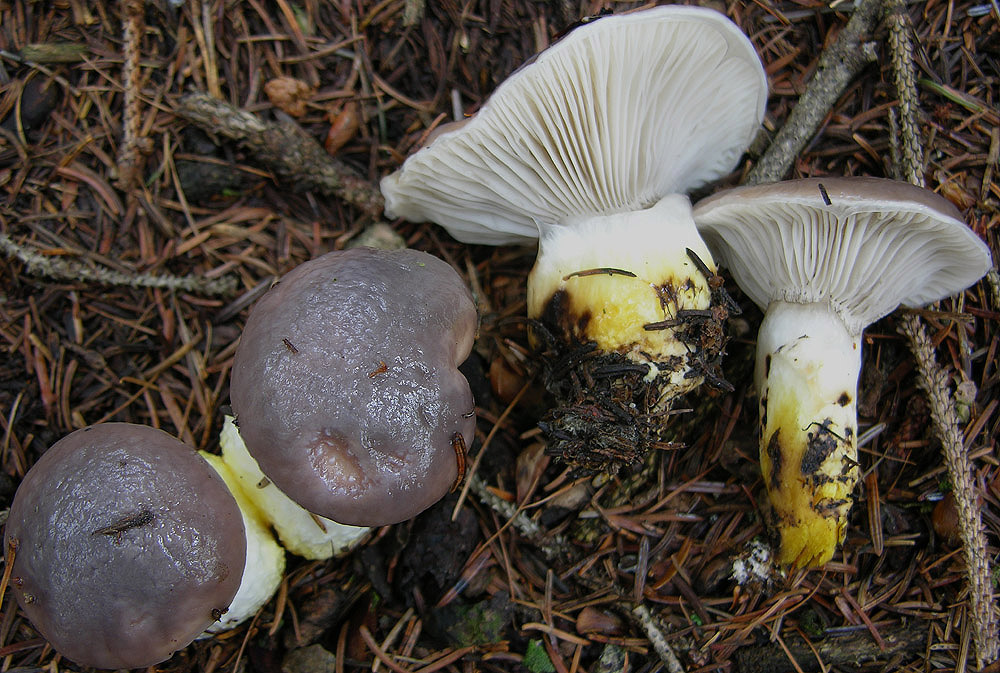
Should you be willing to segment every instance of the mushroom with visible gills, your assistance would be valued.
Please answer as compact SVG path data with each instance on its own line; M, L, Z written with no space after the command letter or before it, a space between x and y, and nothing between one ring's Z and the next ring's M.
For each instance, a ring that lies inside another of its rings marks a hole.
M361 247L327 254L294 268L252 307L235 356L231 384L231 399L241 438L267 478L308 511L340 523L356 526L380 526L410 519L443 497L461 476L466 447L471 445L476 419L470 386L458 368L470 353L479 319L470 292L450 265L429 254L409 249L389 251Z
M759 128L767 95L766 76L749 38L721 13L697 7L663 6L642 11L597 19L574 30L504 81L474 117L445 128L381 183L388 216L439 223L462 243L539 244L538 258L528 280L528 317L538 322L553 376L547 377L559 404L546 421L551 449L587 469L609 469L636 462L657 436L656 415L668 410L673 398L697 387L714 369L724 341L720 324L727 308L710 285L715 265L694 225L686 193L731 171ZM594 379L601 395L569 385L571 381ZM607 433L597 430L593 418L608 417ZM634 427L645 422L652 432L633 435ZM611 397L613 409L600 406Z
M766 312L758 333L755 377L760 413L760 462L770 507L770 524L777 537L777 561L782 565L819 566L829 561L843 539L858 477L856 400L863 328L902 305L919 307L965 289L984 275L992 264L988 247L966 226L957 210L945 198L907 183L875 178L826 178L797 180L721 191L695 205L694 217L707 243L749 298Z
M167 659L227 613L241 585L247 554L247 538L239 507L220 476L193 449L160 430L132 424L108 423L75 431L54 444L28 471L17 490L6 524L6 544L13 554L10 585L24 613L59 653L82 665L111 669L147 667Z

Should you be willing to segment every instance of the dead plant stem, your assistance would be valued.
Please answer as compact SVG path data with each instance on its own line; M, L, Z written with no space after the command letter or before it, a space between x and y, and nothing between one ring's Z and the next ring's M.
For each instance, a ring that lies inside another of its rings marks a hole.
M141 45L145 26L144 17L145 5L144 0L126 0L122 3L123 21L123 64L122 75L123 97L123 136L118 155L118 186L130 198L134 198L133 188L141 174L144 155L151 148L149 139L140 138L141 126L141 72L140 67Z
M222 296L233 294L236 288L236 279L231 277L209 278L194 276L153 275L139 272L129 274L98 266L91 266L59 257L45 255L32 250L18 243L6 234L0 232L0 252L20 260L29 274L57 280L93 282L109 285L156 288L185 291L203 295Z
M242 110L203 93L195 93L183 97L176 108L178 114L201 127L207 133L220 135L243 145L266 167L298 188L318 191L341 199L374 216L380 215L384 204L383 197L376 186L355 172L352 168L330 156L315 139L289 118L281 118L277 121L264 121L255 114Z
M899 329L908 339L918 366L920 385L926 392L930 405L930 413L935 432L941 444L953 491L960 524L960 534L966 558L966 571L969 588L969 608L965 615L971 615L978 668L994 661L1000 653L997 612L992 596L991 571L983 525L978 505L972 465L965 447L946 373L937 363L933 346L919 315L908 313L901 317ZM917 117L918 104L913 64L912 27L904 0L886 0L886 14L893 75L899 101L899 117L901 173L912 184L924 186L923 149Z
M656 619L645 605L639 604L632 610L632 614L637 620L649 639L654 649L669 673L684 673L684 668L681 663L668 644L661 628Z
M868 64L875 61L877 56L874 44L866 41L881 13L882 0L859 0L851 18L832 44L823 51L816 70L807 87L765 153L749 173L745 183L751 185L778 181L783 178L852 79Z

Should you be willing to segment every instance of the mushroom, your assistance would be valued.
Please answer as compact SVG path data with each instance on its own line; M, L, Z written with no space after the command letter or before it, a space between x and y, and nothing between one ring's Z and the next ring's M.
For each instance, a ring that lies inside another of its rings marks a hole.
M270 520L260 511L255 502L243 492L238 476L225 462L221 456L203 451L198 452L220 476L239 507L247 539L247 556L239 588L226 611L198 637L205 637L231 629L256 615L260 608L273 597L281 583L285 567L285 548L276 541L271 529Z
M633 463L653 437L629 435L642 418L668 410L673 398L696 387L713 371L722 347L721 325L726 308L710 284L715 264L695 227L685 193L729 173L754 136L762 120L767 91L764 69L748 38L722 14L698 7L665 6L596 20L579 27L505 80L475 116L446 129L381 182L388 216L441 224L459 241L484 244L539 243L538 258L528 280L528 316L535 321L537 339L549 350L550 386L559 402L546 425L552 447L585 468ZM616 435L605 443L593 426L595 417L610 418ZM570 455L577 444L585 444L583 453ZM582 380L588 391L570 384Z
M194 450L158 429L122 423L107 423L75 431L54 444L26 474L15 495L6 524L6 545L13 553L10 584L23 611L58 652L82 665L111 669L145 667L167 659L177 649L185 646L228 611L239 589L247 555L247 539L239 508L220 477Z
M770 523L778 539L776 560L782 565L819 566L827 562L844 538L855 485L858 480L856 390L861 364L861 333L866 326L902 305L922 306L969 287L992 266L988 247L964 224L958 211L943 197L906 183L876 178L828 178L797 180L723 191L696 204L693 217L720 264L729 268L738 285L765 313L758 335L755 374L760 413L760 462L770 507Z
M295 268L253 306L235 356L231 382L231 398L241 437L269 480L310 512L350 526L379 526L410 519L440 499L461 478L466 446L472 441L475 421L472 393L458 366L470 353L477 325L477 313L470 293L451 266L429 254L413 250L385 251L362 247L327 254Z
M226 415L220 437L221 456L212 456L232 478L232 484L228 478L227 483L238 499L245 499L264 525L273 529L287 551L311 560L321 560L346 555L369 536L371 528L345 525L308 512L290 498L265 476L247 449L231 416Z

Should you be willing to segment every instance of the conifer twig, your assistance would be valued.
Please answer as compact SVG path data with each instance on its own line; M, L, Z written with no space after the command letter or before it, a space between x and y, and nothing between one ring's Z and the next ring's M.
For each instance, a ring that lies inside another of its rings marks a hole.
M154 275L146 273L129 274L99 266L91 266L61 257L44 255L19 244L6 234L0 232L0 252L20 260L29 274L57 280L81 281L120 286L158 288L183 291L213 296L233 294L236 288L236 279L232 277L208 278L196 276L175 276L167 274Z
M148 138L141 138L141 105L140 101L141 73L140 67L141 45L145 25L144 18L145 5L144 0L125 0L121 3L123 18L123 66L122 71L123 103L122 116L123 136L117 158L118 182L121 189L132 199L132 188L140 177L144 156L149 149L151 144Z
M917 314L909 313L901 317L899 331L907 337L918 366L920 385L927 394L933 426L942 447L945 462L952 485L959 522L959 532L966 558L966 571L969 588L969 608L966 614L971 614L977 662L980 669L997 659L1000 649L997 612L992 596L990 560L987 554L985 533L977 501L976 485L972 476L973 468L964 444L953 399L948 386L948 375L937 363L933 347L925 327ZM904 0L886 0L886 17L893 74L899 102L899 120L901 173L912 184L924 186L923 147L916 117L918 108L911 37L912 27Z
M782 179L851 80L868 64L876 60L877 54L873 43L865 41L872 31L881 13L881 0L859 0L850 19L832 44L823 51L816 70L800 98L765 153L750 172L745 183L750 185L774 182Z

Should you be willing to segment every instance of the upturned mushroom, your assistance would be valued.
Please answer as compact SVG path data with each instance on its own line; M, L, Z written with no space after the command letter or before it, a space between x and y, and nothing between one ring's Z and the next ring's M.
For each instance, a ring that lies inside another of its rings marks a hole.
M710 247L750 299L766 312L758 333L755 377L760 413L760 463L770 506L769 521L777 539L776 561L787 566L818 566L828 562L843 539L858 477L856 390L861 364L861 335L864 328L901 305L922 306L963 290L983 276L992 264L988 247L966 226L957 210L943 197L906 183L874 178L828 178L797 180L723 191L696 204L693 216Z
M329 253L295 268L253 306L235 356L231 384L231 399L241 437L267 478L308 511L344 524L359 526L387 525L411 518L439 500L462 477L466 447L472 444L475 420L474 405L469 385L457 368L470 353L478 320L471 294L455 271L442 260L415 250L383 251L364 247Z
M190 447L159 430L131 424L110 423L77 430L54 444L26 474L15 495L6 524L6 545L13 555L10 585L23 611L58 652L82 665L111 669L145 667L163 661L227 614L244 580L262 570L253 567L244 575L249 544L239 508L220 476Z
M444 129L381 183L388 216L440 223L459 241L484 244L538 243L538 258L528 280L528 311L540 343L548 350L549 385L559 403L545 423L552 449L586 469L612 468L637 461L656 436L655 415L669 410L673 398L698 386L714 369L724 341L721 324L727 308L712 282L716 267L694 224L685 193L729 173L758 130L768 90L763 67L749 39L721 13L696 7L665 6L594 20L574 30L504 81L474 117ZM637 425L652 430L635 434Z

